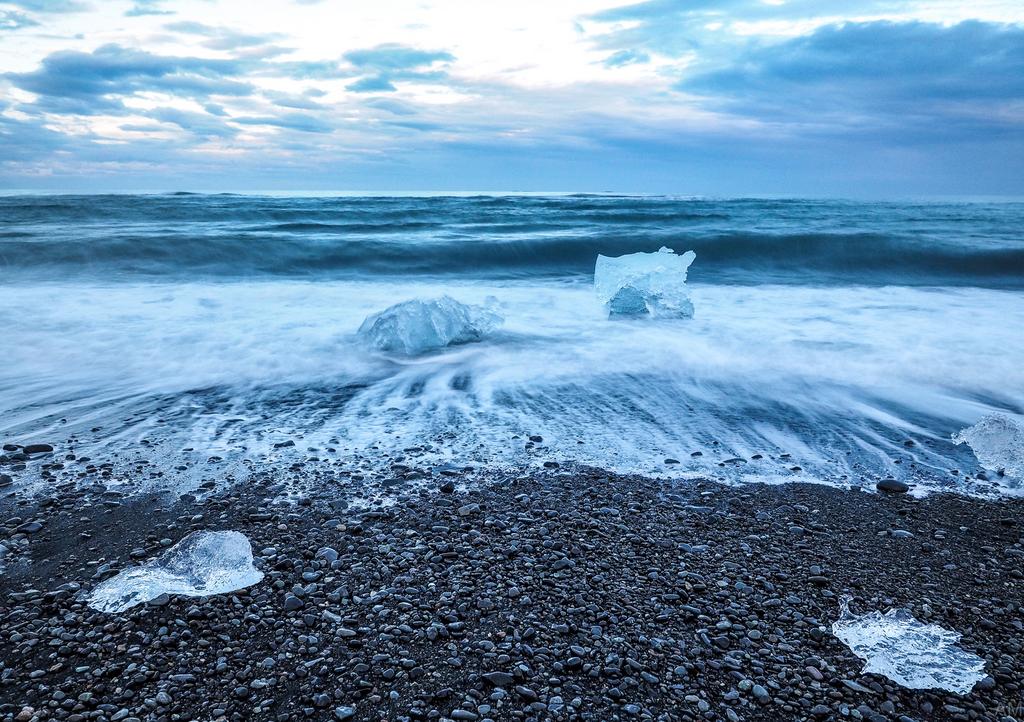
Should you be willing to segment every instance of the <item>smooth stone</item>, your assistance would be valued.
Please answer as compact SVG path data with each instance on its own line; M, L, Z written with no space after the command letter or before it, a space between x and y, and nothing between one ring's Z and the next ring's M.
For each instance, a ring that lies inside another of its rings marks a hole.
M888 493L905 493L910 490L910 486L903 482L893 479L885 479L876 483L876 488L880 491Z

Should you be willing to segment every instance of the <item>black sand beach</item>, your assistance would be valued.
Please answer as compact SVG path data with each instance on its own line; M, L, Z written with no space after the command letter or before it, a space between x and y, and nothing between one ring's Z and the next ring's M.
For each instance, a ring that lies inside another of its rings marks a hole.
M3 499L2 541L10 547L0 600L0 720L508 720L1024 720L1024 502L935 495L919 500L904 494L877 494L804 484L728 487L709 482L661 482L578 467L496 477L466 483L454 472L390 486L394 504L369 511L345 507L341 494L323 479L298 498L282 499L282 485L269 476L202 498L104 495L102 484L77 492L67 483L31 502ZM918 618L962 633L961 646L985 658L988 676L968 696L904 689L880 676L859 674L864 663L829 632L845 594L858 612L903 606ZM238 529L250 538L264 581L244 591L207 598L165 598L118 615L93 612L80 597L101 578L148 557L198 529Z

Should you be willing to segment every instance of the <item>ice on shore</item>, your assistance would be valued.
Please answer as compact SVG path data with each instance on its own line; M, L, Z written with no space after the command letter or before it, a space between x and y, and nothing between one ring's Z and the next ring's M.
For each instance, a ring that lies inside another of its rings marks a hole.
M983 659L958 647L960 634L935 625L922 623L905 610L890 610L884 614L877 611L858 616L851 612L848 598L841 601L841 616L832 626L832 633L847 645L859 657L867 661L862 672L880 674L908 689L941 689L958 694L966 694L985 676Z
M205 596L228 593L256 584L264 577L254 566L251 546L247 536L235 531L199 531L188 535L157 558L142 565L127 569L98 585L88 597L88 605L99 611L117 613L164 595Z
M677 256L672 249L663 247L656 253L637 253L616 257L598 256L595 268L595 290L611 316L631 316L648 315L661 318L689 318L693 316L694 310L685 285L688 269L696 255L692 250Z
M377 350L412 356L441 349L450 346L478 341L503 322L503 318L488 308L463 304L446 295L436 299L404 301L366 318L358 330L358 335Z
M984 417L976 424L953 435L952 439L957 444L967 443L984 468L1004 473L1017 479L1024 479L1024 425L1010 416L999 413L994 413Z

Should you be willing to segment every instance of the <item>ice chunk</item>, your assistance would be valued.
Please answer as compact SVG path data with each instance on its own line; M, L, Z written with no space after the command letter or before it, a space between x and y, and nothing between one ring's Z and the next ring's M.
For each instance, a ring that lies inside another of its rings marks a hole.
M694 309L685 286L687 271L697 255L692 250L677 256L672 249L662 247L657 253L637 253L616 257L598 256L595 269L595 290L611 316L625 316L648 315L665 318L688 318L693 316Z
M156 598L162 594L193 596L206 596L231 592L256 584L264 575L254 567L251 545L246 536L236 531L200 531L189 534L159 557L142 565L127 569L98 585L89 596L87 602L94 609L105 612L121 612Z
M1001 471L1012 477L1024 480L1024 424L1009 416L998 412L984 417L976 424L953 435L952 439L957 444L967 443L983 466L994 471Z
M956 646L961 635L936 625L921 623L905 610L890 610L884 614L876 611L860 616L853 614L849 608L849 597L841 601L841 616L832 626L833 634L850 647L855 654L866 661L863 672L880 674L908 689L941 689L960 694L967 694L985 676L983 659Z
M427 300L410 300L392 306L381 312L367 317L359 328L358 334L377 350L408 355L416 355L454 345L478 341L503 322L503 318L488 308L463 304L446 295L437 299Z

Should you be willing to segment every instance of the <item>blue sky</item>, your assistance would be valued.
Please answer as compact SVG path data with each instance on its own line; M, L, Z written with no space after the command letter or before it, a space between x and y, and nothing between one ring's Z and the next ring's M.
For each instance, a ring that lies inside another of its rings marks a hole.
M0 190L525 190L853 196L1024 195L1024 6L1019 0L685 0L574 0L483 3L476 0L21 0L0 2Z

